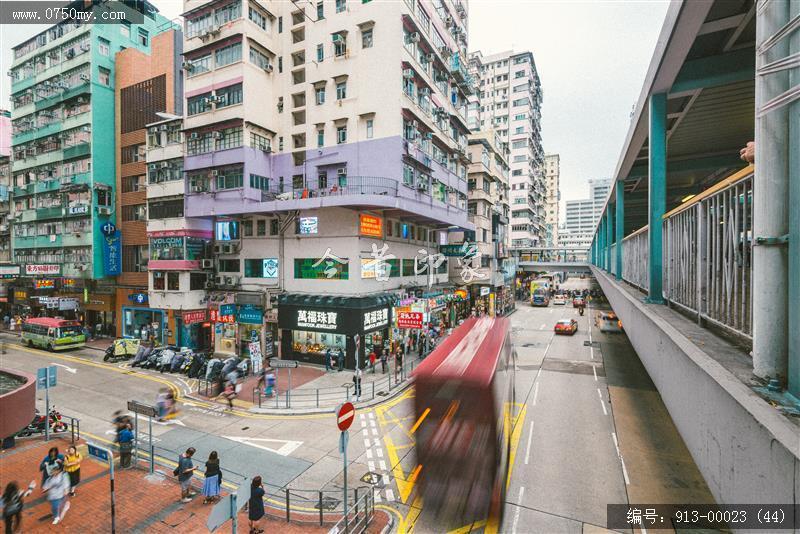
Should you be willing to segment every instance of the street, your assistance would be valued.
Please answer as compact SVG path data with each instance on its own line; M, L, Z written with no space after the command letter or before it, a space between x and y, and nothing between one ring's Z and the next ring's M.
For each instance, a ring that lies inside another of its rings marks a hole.
M512 465L502 532L581 532L590 527L605 527L607 504L635 502L713 502L707 488L624 334L603 334L592 324L596 309L589 308L582 318L570 304L537 309L518 301L518 310L511 316L513 340L518 354L516 392L518 418L512 422ZM2 364L34 373L39 366L59 364L59 385L51 391L50 402L66 415L79 418L83 438L104 443L113 439L110 422L114 410L125 409L127 399L153 403L160 387L174 387L179 394L181 412L177 418L152 426L156 459L172 461L190 445L198 449L196 458L205 459L212 449L218 451L227 481L234 482L259 473L267 484L299 490L324 490L333 495L342 488L342 461L338 451L338 431L332 414L280 416L251 413L238 407L232 413L216 402L187 399L187 383L177 375L132 369L125 363L103 363L101 352L88 349L59 355L10 343ZM394 515L397 532L438 532L437 526L416 521L424 504L417 498L413 432L413 387L395 397L357 414L350 436L348 480L349 487L373 485L377 506ZM580 327L574 336L554 336L553 325L560 318L577 318ZM484 522L465 526L456 532L483 531ZM147 448L147 426L141 422L140 443ZM585 280L568 280L562 287L585 286ZM40 393L37 407L44 410L44 398Z

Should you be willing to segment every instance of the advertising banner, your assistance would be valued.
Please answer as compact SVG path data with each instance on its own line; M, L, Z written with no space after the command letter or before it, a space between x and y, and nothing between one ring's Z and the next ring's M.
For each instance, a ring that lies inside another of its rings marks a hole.
M398 311L397 314L397 328L422 328L423 320L423 313L418 312Z

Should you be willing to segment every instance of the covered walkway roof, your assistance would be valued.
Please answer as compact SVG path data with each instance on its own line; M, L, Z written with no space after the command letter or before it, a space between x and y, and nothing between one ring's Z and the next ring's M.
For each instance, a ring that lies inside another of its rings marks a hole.
M666 211L670 211L691 195L697 194L733 172L747 165L739 159L739 149L754 138L755 75L755 4L753 0L686 0L673 3L668 10L614 175L616 179L605 205L614 203L617 187L624 182L625 194L624 235L630 234L648 223L649 102L652 95L667 93L667 148Z

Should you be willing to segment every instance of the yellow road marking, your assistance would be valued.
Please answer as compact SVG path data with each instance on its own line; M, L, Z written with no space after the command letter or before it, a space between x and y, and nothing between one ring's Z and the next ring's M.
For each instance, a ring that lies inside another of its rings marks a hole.
M394 515L398 519L397 530L399 534L406 534L405 521L401 513L395 509L386 505L378 504L373 507L377 509L383 510Z
M406 481L406 476L401 466L397 450L394 446L391 438L387 433L384 438L390 463L392 466L392 472L400 494L401 502L406 503L414 485L414 481Z
M450 531L446 534L466 534L473 530L481 527L486 525L487 521L482 519L481 521L475 522L465 526Z
M509 459L509 471L507 481L507 489L510 483L522 430L524 426L525 417L527 412L527 404L522 404L516 403L513 405L522 407L520 411L513 421L511 425L513 429L511 436L511 449ZM508 411L512 406L507 406L506 410ZM517 424L521 422L524 424Z
M404 521L405 524L409 532L413 530L414 526L420 515L422 511L422 500L420 496L417 496L411 505L411 507Z

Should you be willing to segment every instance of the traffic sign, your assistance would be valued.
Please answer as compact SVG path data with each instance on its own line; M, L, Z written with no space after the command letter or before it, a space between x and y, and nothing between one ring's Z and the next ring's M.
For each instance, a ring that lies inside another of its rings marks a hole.
M57 370L56 366L50 366L37 369L37 389L48 389L57 385Z
M154 406L149 405L135 401L128 401L127 406L130 411L146 416L151 417L157 417L158 409Z
M297 368L299 363L295 360L284 360L276 358L270 358L269 362L272 368Z
M336 412L337 424L339 430L343 432L350 428L354 420L355 410L354 405L350 402L345 402L337 408Z
M100 461L108 464L111 457L111 453L109 450L90 443L87 444L88 450L88 455Z

